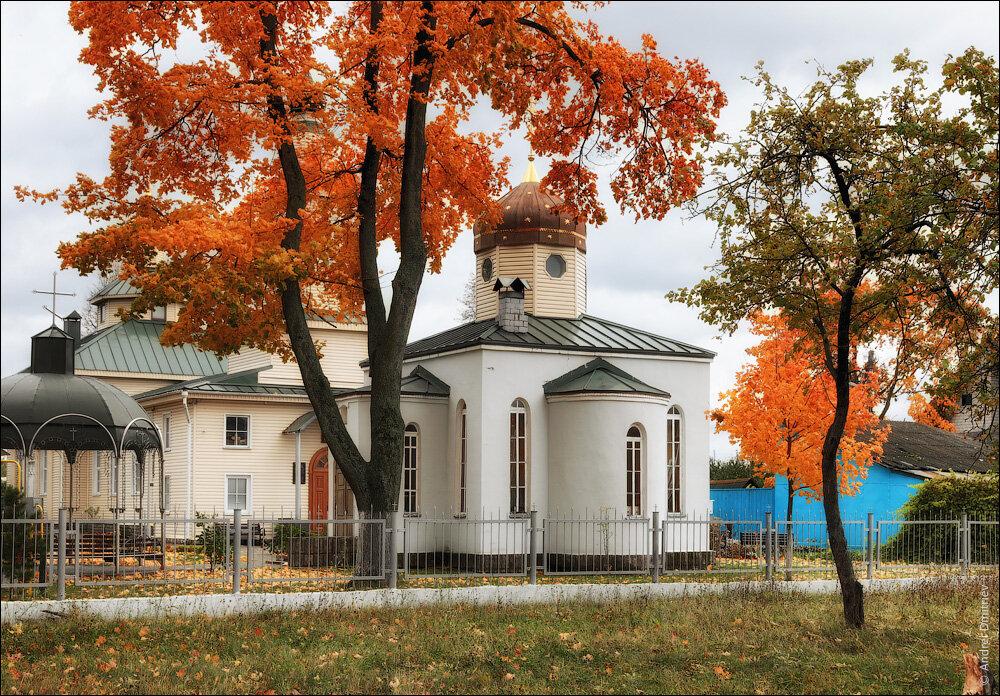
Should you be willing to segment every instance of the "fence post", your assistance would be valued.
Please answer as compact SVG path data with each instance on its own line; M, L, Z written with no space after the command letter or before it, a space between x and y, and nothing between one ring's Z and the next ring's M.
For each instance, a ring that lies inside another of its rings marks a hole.
M387 559L386 578L388 589L396 589L397 585L398 565L397 538L398 534L397 523L397 511L390 510L387 514L386 519L386 525L388 534L387 543L388 548Z
M57 549L57 600L65 600L66 566L67 517L67 511L65 508L60 508L58 516Z
M967 511L963 510L961 514L960 529L960 559L963 577L967 577L970 564L971 540L971 526L969 522Z
M772 569L772 517L773 513L769 511L765 512L764 535L765 571L765 579L769 582L773 580Z
M656 509L652 514L652 564L651 568L652 576L652 582L657 583L659 579L660 567L660 512Z
M537 525L538 513L536 509L530 510L529 525L529 546L528 561L529 583L533 585L537 584Z
M868 580L873 579L874 561L874 512L867 512L866 556L866 575Z
M234 511L233 550L233 566L232 593L237 595L240 594L241 574L240 568L241 548L242 542L241 538L242 528L242 510L237 507Z

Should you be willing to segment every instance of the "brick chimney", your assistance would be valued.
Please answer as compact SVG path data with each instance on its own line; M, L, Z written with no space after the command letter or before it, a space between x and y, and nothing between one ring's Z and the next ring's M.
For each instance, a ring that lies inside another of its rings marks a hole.
M524 305L524 291L532 288L519 278L498 278L493 287L494 292L499 293L499 309L497 319L498 325L502 330L513 333L527 333L528 325Z

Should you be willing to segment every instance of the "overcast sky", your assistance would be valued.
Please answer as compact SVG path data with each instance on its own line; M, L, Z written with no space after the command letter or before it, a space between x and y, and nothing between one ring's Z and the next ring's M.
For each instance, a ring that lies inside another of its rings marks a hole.
M663 55L701 58L729 97L719 125L725 133L739 132L759 94L743 79L760 60L777 81L797 91L815 80L815 61L832 68L849 59L872 58L876 61L864 84L871 93L883 91L892 81L891 58L908 47L913 57L929 61L934 77L945 57L974 46L995 57L998 53L998 3L788 3L612 3L590 13L602 30L637 50L642 32L653 34ZM58 263L54 252L60 241L70 240L89 226L82 216L66 216L59 206L16 202L12 188L19 183L43 190L67 185L79 170L100 178L107 170L108 141L106 124L88 120L86 111L99 100L94 75L76 60L85 41L67 25L67 3L3 3L2 8L2 167L0 185L2 208L2 370L4 377L25 367L29 360L29 337L49 325L51 318L40 306L49 300L30 291L49 288ZM666 302L663 296L669 290L696 283L716 257L713 226L702 220L688 220L677 211L662 221L636 222L617 214L605 181L602 191L611 216L607 224L588 230L588 313L717 351L711 386L713 396L730 387L750 342L746 333L720 338L716 330L699 322L693 310ZM474 266L471 231L461 236L448 255L441 274L427 277L422 287L411 338L415 339L457 324L461 291ZM82 308L95 280L62 270L58 289L77 293L75 297L58 299L59 314ZM527 150L522 134L513 134L502 154L512 158L511 176L516 184L525 170ZM735 451L724 437L714 436L713 449L722 457ZM896 418L905 415L905 406L894 409ZM540 175L545 175L546 162L537 162ZM395 268L387 257L382 270Z

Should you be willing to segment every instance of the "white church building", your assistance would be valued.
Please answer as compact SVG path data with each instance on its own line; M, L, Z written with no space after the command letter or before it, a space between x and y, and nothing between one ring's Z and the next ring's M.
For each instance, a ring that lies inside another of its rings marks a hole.
M520 518L536 508L542 517L609 514L621 519L647 517L656 509L665 517L704 519L709 509L709 424L711 351L587 314L586 228L557 210L561 201L543 192L531 165L523 181L500 200L502 218L496 226L474 228L476 271L475 320L407 345L400 407L406 424L400 508L406 516L430 518ZM296 365L251 349L225 359L189 346L163 347L157 338L179 308L164 307L142 320L121 322L114 312L138 293L125 281L113 280L90 300L100 312L97 331L77 339L76 374L102 377L136 398L160 427L165 444L164 496L168 515L191 519L196 512L276 517L351 518L356 514L350 489L322 441ZM311 323L316 339L325 342L323 363L348 427L364 455L368 455L370 426L365 323L331 325L319 321ZM77 467L79 507L104 507L119 486L129 486L129 469L116 473L97 455L89 468ZM58 508L68 470L53 453L36 453L28 467L27 492Z

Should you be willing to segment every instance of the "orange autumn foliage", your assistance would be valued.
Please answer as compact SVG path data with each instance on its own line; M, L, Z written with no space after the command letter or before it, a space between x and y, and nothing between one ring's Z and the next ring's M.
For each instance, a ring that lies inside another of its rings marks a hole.
M922 393L915 393L910 396L909 415L916 422L950 432L957 432L955 425L943 417L939 410L939 405L954 411L958 404L952 399L939 399L944 403L938 404L939 398L929 399Z
M85 214L96 227L59 249L64 264L85 272L115 270L144 293L131 309L134 316L158 304L183 303L179 317L163 333L164 342L188 342L226 354L245 344L291 357L278 294L289 279L300 281L309 312L340 319L364 312L359 237L366 151L373 146L380 154L374 191L377 242L390 241L402 252L401 219L417 225L426 247L426 268L435 273L458 234L479 218L499 215L493 203L507 187L507 160L493 160L505 134L524 125L530 103L537 102L530 138L535 152L553 159L544 187L567 200L567 209L594 224L607 218L585 152L622 159L610 182L617 203L641 216L662 218L668 209L695 194L703 176L696 147L714 138L715 120L726 99L701 62L661 58L650 36L636 52L601 34L593 23L575 19L561 3L503 2L353 3L338 15L330 3L73 2L70 11L71 25L90 39L80 58L94 68L106 97L90 115L111 122L110 174L99 180L80 173L72 185L51 193L19 188L17 194ZM417 47L427 33L433 62L427 96L426 150L416 167L423 189L416 220L404 211L402 190L415 184L405 170L405 125L412 120L414 86L423 77ZM289 203L289 171L277 154L290 142L307 191L300 207ZM488 103L503 123L495 133L468 128L473 106ZM281 242L297 223L301 216L301 241L292 248ZM273 21L274 52L263 51ZM377 4L382 19L373 30L372 13Z
M822 447L834 415L836 398L833 380L826 370L816 368L802 348L803 334L789 328L780 316L758 314L752 321L752 332L762 337L762 341L748 351L755 359L737 374L735 387L721 395L722 405L712 413L718 431L727 433L732 442L739 445L741 458L755 462L756 474L766 477L786 476L790 487L810 499L822 499ZM889 433L889 424L879 427L879 420L873 411L879 397L874 375L868 374L851 387L850 408L838 456L838 484L841 495L857 494L872 461L882 453L882 447Z

